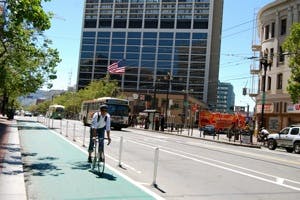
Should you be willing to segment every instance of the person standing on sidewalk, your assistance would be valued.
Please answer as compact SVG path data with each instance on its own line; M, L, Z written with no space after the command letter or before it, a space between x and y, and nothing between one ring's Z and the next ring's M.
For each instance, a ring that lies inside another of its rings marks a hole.
M160 120L161 131L164 131L165 121L164 115L161 115Z
M110 144L111 140L110 136L111 122L110 116L107 111L108 111L108 106L104 104L102 105L100 105L100 112L98 112L94 113L92 120L91 127L90 135L90 139L88 151L89 155L88 158L88 162L92 162L91 154L92 154L94 146L94 142L93 137L104 138L105 130L106 132L108 141L108 145ZM104 148L104 140L99 140L99 148Z
M158 131L159 131L159 124L160 126L159 118L160 117L156 116L154 121L155 125L155 130Z

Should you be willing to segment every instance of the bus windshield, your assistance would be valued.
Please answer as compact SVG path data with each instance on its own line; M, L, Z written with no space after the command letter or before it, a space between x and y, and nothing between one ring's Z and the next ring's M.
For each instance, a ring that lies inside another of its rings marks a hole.
M129 110L129 101L125 99L109 97L101 97L101 98L90 100L83 101L80 114L80 118L86 126L90 125L92 121L93 116L95 112L99 112L99 106L105 103L108 107L108 113L110 114L111 118L111 127L115 128L116 129L121 130L121 128L125 128L128 127Z
M64 108L62 107L57 107L56 110L56 112L64 112Z
M49 118L58 119L63 119L65 117L64 114L65 116L64 111L65 111L64 106L60 105L51 105L48 110L47 115Z
M129 110L128 106L122 105L117 105L109 104L108 107L108 113L113 116L128 116L129 114Z

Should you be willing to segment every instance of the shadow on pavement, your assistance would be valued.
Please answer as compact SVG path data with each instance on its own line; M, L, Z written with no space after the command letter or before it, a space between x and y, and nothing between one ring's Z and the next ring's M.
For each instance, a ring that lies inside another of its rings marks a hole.
M0 173L7 175L15 175L23 173L23 171L21 170L11 170L11 168L7 168L6 165L10 165L13 166L13 165L15 166L22 165L22 157L18 156L8 156L10 157L6 157L6 159L3 159L0 164L0 168L2 172Z
M0 144L2 144L2 139L3 141L4 136L8 131L8 125L4 123L1 123L0 121Z
M59 160L58 159L58 158L49 156L36 159L39 161L46 161L44 162L40 162L30 163L26 162L26 158L28 156L32 156L32 157L37 155L37 153L22 153L22 157L24 157L25 158L25 162L23 166L24 171L27 175L28 176L32 175L33 176L43 176L47 175L58 176L65 173L59 172L63 169L58 168L57 166L50 162L49 161Z
M61 169L51 163L44 163L45 162L41 163L25 164L24 165L24 171L27 175L36 176L43 176L47 175L58 176L64 174L64 173L59 172L63 169Z
M36 156L38 154L36 153L21 153L22 157L32 156Z
M116 181L116 177L111 174L105 173L105 172L102 174L94 170L90 170L91 166L89 163L81 161L82 162L76 162L72 164L74 166L70 169L75 169L88 171L98 176L96 177L99 178L106 179L112 181Z
M71 168L71 169L86 170L90 169L90 164L86 162L80 161L81 162L76 162L72 164L74 166L72 167Z
M48 157L44 157L37 159L40 160L50 160L50 161L54 160L58 160L58 158L56 157L46 156Z
M93 170L89 170L90 172L98 176L97 177L97 178L110 180L111 181L116 181L117 179L118 178L114 176L114 175L106 173L107 172L101 173Z
M20 148L19 147L15 147L16 145L17 144L8 143L6 144L2 144L0 147L1 150L6 150L10 152L19 152L20 150Z
M18 122L15 126L14 124L13 126L18 128L18 130L49 130L47 129L49 128L45 127L40 126L40 124L36 122L28 120L29 121L23 120L18 120ZM26 122L30 122L30 125L22 124L23 123L28 123ZM38 126L33 126L32 127L33 123L37 125Z
M44 127L35 127L23 125L17 125L18 130L48 130L48 128Z
M0 173L1 173L7 160L5 160L5 155L7 151L17 151L17 148L15 148L14 149L13 144L8 144L8 124L3 120L2 122L2 118L0 118L1 122L0 120Z
M4 141L3 142L4 137L8 132L8 124L7 124L3 121L4 122L0 121L0 143L1 145Z

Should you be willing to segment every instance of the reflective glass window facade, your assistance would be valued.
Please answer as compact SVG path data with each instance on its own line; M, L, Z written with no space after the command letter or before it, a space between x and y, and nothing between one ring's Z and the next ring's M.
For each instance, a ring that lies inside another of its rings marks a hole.
M102 78L106 76L107 72L107 66L112 63L119 60L124 59L126 63L126 72L123 77L119 75L111 75L111 79L117 79L125 91L139 91L145 89L152 89L157 80L162 80L165 75L169 72L172 74L173 78L170 90L171 93L182 93L183 90L190 90L193 95L202 100L204 92L204 85L208 83L207 69L209 68L207 61L209 38L209 24L211 4L211 0L116 0L86 0L85 4L79 64L78 89L84 88L91 80ZM168 87L161 87L160 92L166 91ZM165 82L161 81L161 85L167 86Z

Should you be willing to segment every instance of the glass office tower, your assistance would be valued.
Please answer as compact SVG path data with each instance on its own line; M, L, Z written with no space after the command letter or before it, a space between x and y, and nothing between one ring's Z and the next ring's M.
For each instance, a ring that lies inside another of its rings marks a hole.
M159 85L159 92L181 93L187 92L198 99L211 104L216 104L216 100L219 66L219 61L223 0L108 0L86 0L84 11L77 88L81 89L88 85L92 80L99 80L107 75L107 66L117 61L125 62L127 72L123 75L111 75L111 79L117 79L124 91L141 92L141 91L154 92L155 85ZM171 85L165 78L169 71L172 77Z

